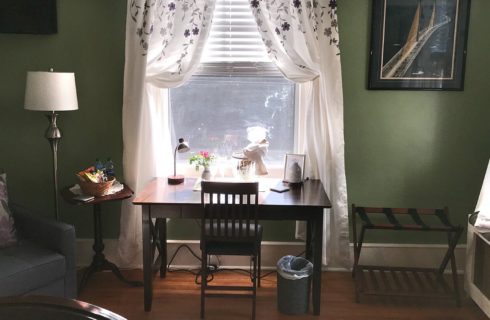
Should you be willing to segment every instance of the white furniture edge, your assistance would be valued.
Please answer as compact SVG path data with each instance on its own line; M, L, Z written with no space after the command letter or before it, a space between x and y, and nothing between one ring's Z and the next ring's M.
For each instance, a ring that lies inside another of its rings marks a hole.
M481 233L476 230L475 227L468 222L467 243L466 259L465 278L465 289L471 298L481 309L490 319L490 302L489 298L484 295L481 291L474 283L475 252L476 246L476 241L477 237L483 240L486 244L490 246L490 244L488 240L481 236Z

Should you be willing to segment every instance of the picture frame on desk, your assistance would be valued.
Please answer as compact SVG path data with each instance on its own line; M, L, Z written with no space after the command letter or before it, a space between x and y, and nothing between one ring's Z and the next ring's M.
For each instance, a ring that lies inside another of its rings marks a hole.
M290 184L301 184L304 180L304 172L306 156L305 154L295 154L289 153L285 155L285 163L283 177L283 182L286 182Z
M470 4L470 0L374 0L373 5L368 90L464 90L464 73Z

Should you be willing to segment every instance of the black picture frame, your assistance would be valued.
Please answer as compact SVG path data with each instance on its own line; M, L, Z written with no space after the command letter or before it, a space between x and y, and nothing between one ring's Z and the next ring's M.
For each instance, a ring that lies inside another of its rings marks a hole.
M57 21L57 0L0 0L0 33L29 34L56 34L58 30Z
M464 90L464 75L470 4L470 0L373 0L372 7L372 17L371 44L369 70L368 89L373 90Z

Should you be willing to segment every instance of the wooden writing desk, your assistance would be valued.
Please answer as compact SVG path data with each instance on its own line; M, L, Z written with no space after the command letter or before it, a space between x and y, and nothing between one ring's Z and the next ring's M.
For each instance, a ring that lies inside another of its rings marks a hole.
M267 191L259 193L259 220L302 220L307 222L306 258L313 262L314 268L312 278L312 296L313 314L320 315L321 281L322 239L323 225L323 214L325 208L330 208L331 204L319 180L307 180L301 185L283 193L271 192L267 186ZM201 213L200 192L192 190L197 179L186 179L184 183L179 185L167 185L167 178L154 178L134 200L133 204L142 206L143 256L144 286L144 303L145 311L151 310L152 297L153 293L152 284L153 254L156 246L153 242L155 227L152 223L152 218L168 218L199 219ZM157 227L162 245L161 252L162 257L161 276L164 276L164 270L166 262L166 224L165 219L157 219ZM265 179L259 182L273 186L279 180Z

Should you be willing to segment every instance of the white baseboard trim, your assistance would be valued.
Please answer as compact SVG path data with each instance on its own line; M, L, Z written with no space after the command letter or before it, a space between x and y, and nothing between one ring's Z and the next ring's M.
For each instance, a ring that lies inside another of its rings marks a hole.
M379 265L409 267L438 267L444 255L448 246L436 244L427 245L423 244L376 244L364 243L360 263L366 265ZM304 242L280 242L262 241L262 267L267 270L275 270L277 261L285 255L300 255L304 250ZM93 239L77 239L77 266L81 267L89 265L92 260L93 253L92 249ZM187 249L182 248L173 261L172 265L176 268L199 268L200 262ZM188 245L198 256L200 255L199 240L168 240L168 260L172 257L179 246L183 244ZM219 265L224 268L249 268L249 263L246 257L223 256L219 258ZM117 239L105 239L104 255L111 261L117 262ZM458 245L455 250L457 268L459 273L463 273L465 264L466 245ZM346 269L328 267L329 270L340 270L347 271ZM353 252L351 243L351 254Z

